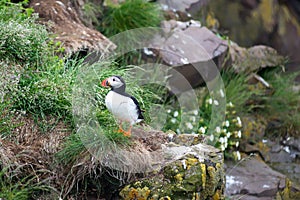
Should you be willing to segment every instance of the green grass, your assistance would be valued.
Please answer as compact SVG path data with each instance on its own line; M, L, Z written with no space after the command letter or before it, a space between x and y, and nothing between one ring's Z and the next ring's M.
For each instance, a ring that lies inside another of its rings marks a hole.
M293 90L294 83L295 77L300 73L285 73L281 71L277 70L273 70L271 71L266 71L262 73L262 77L271 85L271 91L268 91L266 96L263 97L262 113L270 120L279 120L283 125L285 127L289 130L296 130L300 128L300 93Z
M119 33L132 29L146 27L157 27L162 19L162 15L160 10L157 4L148 2L144 0L127 0L124 2L117 6L109 6L106 13L104 13L102 23L100 29L101 33L102 31L106 36L110 37Z
M19 172L17 171L21 169L17 169L16 171L9 171L8 168L3 168L0 172L0 198L2 198L8 200L26 200L33 196L34 193L40 193L52 190L54 189L45 183L45 180L41 181L38 176L32 175L28 175L25 177L21 178L16 176Z
M221 72L222 79L224 83L226 95L226 100L228 103L231 102L235 105L235 110L239 113L245 113L250 112L252 108L250 107L246 107L246 104L256 92L258 91L250 90L248 82L248 76L245 74L238 74L233 71L233 69L226 69Z
M0 56L2 60L6 59L24 63L36 64L39 63L45 48L47 44L46 42L49 36L44 26L40 25L36 23L37 15L29 16L27 14L25 15L23 11L18 4L8 4L11 6L5 6L0 9L0 36L1 40L0 45Z

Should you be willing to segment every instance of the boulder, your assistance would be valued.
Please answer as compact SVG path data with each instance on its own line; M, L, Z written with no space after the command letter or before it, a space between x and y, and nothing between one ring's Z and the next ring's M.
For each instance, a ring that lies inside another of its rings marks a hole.
M191 21L186 23L170 20L162 23L163 27L162 27L165 39L159 39L151 44L154 49L159 49L159 56L163 62L165 64L172 67L169 73L170 74L169 83L172 93L178 94L211 81L216 78L219 73L219 70L225 65L229 64L231 62L227 58L227 54L229 50L227 43L227 41L223 40L217 36L211 31L205 27L199 27L201 26L199 22Z
M226 196L232 199L249 199L254 200L289 199L299 199L299 188L292 186L291 182L286 178L286 176L274 170L267 165L261 160L255 157L250 157L237 165L231 162L226 162Z
M82 22L76 10L72 5L72 1L68 0L55 1L49 0L34 0L30 2L30 7L32 7L36 13L38 13L42 23L46 24L55 36L55 41L60 41L65 49L65 53L69 54L73 54L79 52L83 53L86 55L90 52L96 51L102 53L100 54L105 54L114 49L115 45L108 39L99 32L90 28L86 27Z
M232 62L233 65L232 65L236 72L241 73L250 73L254 72L254 73L264 68L269 67L273 67L284 66L285 58L282 56L278 54L276 50L270 47L262 45L257 45L249 48L245 48L241 47L234 43L233 42L230 46L230 54Z
M160 169L149 172L138 179L122 187L119 194L122 198L127 200L140 199L202 199L224 199L225 176L223 166L223 154L220 150L208 145L200 143L201 141L198 136L193 137L189 134L184 134L180 135L172 135L169 142L161 145L161 150L165 158L160 160L159 166L163 166ZM188 141L187 143L183 144L184 141ZM178 141L180 145L176 143Z

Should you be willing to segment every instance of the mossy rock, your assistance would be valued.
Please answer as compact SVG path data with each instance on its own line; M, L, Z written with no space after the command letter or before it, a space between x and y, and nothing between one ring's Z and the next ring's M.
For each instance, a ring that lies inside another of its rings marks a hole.
M169 152L171 155L175 155L176 159L173 158L158 171L149 173L144 177L139 180L127 185L121 189L119 194L123 199L128 200L138 199L143 200L151 199L151 200L174 199L178 200L183 199L197 199L201 200L210 199L224 199L225 175L223 164L223 153L214 147L204 144L199 144L188 146L177 145L174 143L166 146L165 152ZM180 137L185 137L181 135Z

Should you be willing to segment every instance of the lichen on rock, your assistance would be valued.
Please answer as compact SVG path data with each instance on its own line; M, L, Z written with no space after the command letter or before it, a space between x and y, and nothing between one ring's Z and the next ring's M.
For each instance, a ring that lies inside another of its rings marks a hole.
M149 199L153 200L168 199L195 199L193 200L202 199L224 199L225 177L225 173L223 167L223 153L209 145L199 143L199 144L188 146L182 146L172 143L169 148L167 143L166 145L166 150L171 154L176 154L175 159L174 158L168 162L158 171L149 173L139 180L125 186L121 190L119 194L122 198L127 200L140 199ZM181 135L181 142L184 135Z

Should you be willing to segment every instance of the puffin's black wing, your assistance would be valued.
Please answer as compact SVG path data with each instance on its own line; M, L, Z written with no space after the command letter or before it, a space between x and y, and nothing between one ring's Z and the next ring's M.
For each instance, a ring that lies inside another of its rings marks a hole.
M142 114L142 110L141 110L138 102L135 97L131 96L130 97L133 101L135 104L137 108L138 115L138 119L144 119L144 116Z

